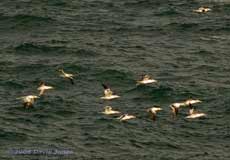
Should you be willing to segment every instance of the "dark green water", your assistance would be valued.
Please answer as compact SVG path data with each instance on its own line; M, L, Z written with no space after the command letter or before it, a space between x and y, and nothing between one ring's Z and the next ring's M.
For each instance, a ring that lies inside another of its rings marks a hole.
M0 102L0 160L43 160L48 159L93 160L97 159L104 160L112 159L119 160L230 160L230 155L230 72L230 2L226 0L167 0L85 0L81 1L73 0L43 0L39 1L25 0L1 0L0 5ZM174 102L181 101L188 98L199 98L204 102L198 105L198 110L208 114L206 119L186 120L187 110L183 110L175 121L170 116L169 105ZM55 87L53 91L47 92L46 96L38 100L34 108L25 110L17 97L30 94L36 94L38 83L42 80ZM13 155L8 152L13 149L36 149L40 150L55 149L71 149L75 154L66 156L22 155ZM122 124L113 117L106 116L100 113L107 104L125 113L135 114L138 118ZM104 103L100 98L103 94L102 82L107 82L122 98ZM150 74L160 82L156 85L140 86L134 85L139 76L146 73ZM68 72L78 74L74 86L59 77L57 68L63 68ZM158 120L154 123L150 120L145 110L153 105L159 105L165 110L158 114ZM196 14L191 11L203 5L211 7L213 11L206 14Z

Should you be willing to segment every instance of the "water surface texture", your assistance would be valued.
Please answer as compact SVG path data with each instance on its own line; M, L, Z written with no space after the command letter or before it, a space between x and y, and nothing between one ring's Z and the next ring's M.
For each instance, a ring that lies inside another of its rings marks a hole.
M230 1L226 0L97 0L42 0L38 1L26 0L1 0L0 5L0 108L0 160L32 160L58 159L81 160L106 160L110 159L119 160L230 160L230 65ZM204 101L196 107L208 115L206 119L186 120L187 109L182 109L176 120L171 119L169 105L174 102L181 101L189 98L197 98ZM34 108L25 109L17 98L25 95L38 93L37 88L40 81L44 81L55 88L37 101ZM67 156L21 155L12 155L9 151L13 149L68 149L75 153ZM106 105L110 105L116 110L136 115L137 119L122 123L117 120L112 116L106 116L100 113ZM102 82L108 83L121 98L111 101L104 101L99 98L103 95ZM160 83L144 86L136 86L136 80L143 74L150 74ZM60 77L56 71L61 67L67 72L77 74L74 86ZM160 105L164 110L158 114L155 124L150 120L146 109L154 105ZM198 14L191 11L204 5L213 9L206 14Z

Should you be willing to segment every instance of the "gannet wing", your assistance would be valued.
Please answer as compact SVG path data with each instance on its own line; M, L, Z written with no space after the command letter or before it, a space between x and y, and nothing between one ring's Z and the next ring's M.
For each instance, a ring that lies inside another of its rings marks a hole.
M153 121L157 120L156 119L156 114L152 112L150 112L150 116Z
M118 117L116 118L120 120L126 115L124 114Z
M40 96L44 94L44 90L42 89L41 88L39 95Z
M103 88L105 89L109 89L109 88L106 84L102 83Z
M74 85L74 81L73 78L69 78L72 85Z
M174 115L176 116L178 113L178 108L171 106L169 107L171 108Z
M73 74L69 74L68 73L69 77L73 78L75 76Z

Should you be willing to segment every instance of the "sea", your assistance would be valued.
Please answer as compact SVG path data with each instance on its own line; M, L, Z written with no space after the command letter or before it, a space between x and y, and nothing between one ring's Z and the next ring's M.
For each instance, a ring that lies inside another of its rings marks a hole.
M36 0L0 0L0 160L230 160L230 0ZM177 117L173 119L170 107L172 103L184 101L188 99L198 99L203 102L195 105L197 111L207 114L206 118L186 119L188 112L188 107L182 107ZM46 92L43 96L36 100L33 108L24 108L20 97L39 94L38 87L41 81L55 88ZM102 113L105 106L110 106L124 114L136 115L136 118L123 122L118 120L119 115L106 115ZM107 84L120 98L112 100L101 100L104 93L102 83ZM144 85L136 85L137 80L146 73L158 81L152 84ZM146 109L159 105L163 110L157 113L156 121L152 121ZM59 69L64 69L65 72L74 74L74 86L66 79L60 77ZM192 11L202 6L208 7L212 10L206 13L196 13Z

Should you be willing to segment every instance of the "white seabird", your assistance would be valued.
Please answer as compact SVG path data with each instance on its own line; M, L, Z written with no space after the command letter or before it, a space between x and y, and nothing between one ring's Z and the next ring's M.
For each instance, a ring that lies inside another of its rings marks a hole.
M156 83L158 81L156 80L151 78L150 75L146 75L142 76L142 79L138 81L137 80L137 85L144 84Z
M189 99L184 102L185 104L186 105L190 105L198 103L201 103L203 101L196 99Z
M179 111L179 109L180 107L185 105L186 104L182 102L180 103L174 103L170 105L170 107L172 110L173 115L176 116L177 116L177 115Z
M211 9L207 7L201 7L195 10L192 11L195 12L200 13L204 13L210 11L211 11Z
M115 110L114 109L113 111L111 106L107 106L104 108L104 112L101 113L108 115L115 114L120 114L120 112Z
M63 69L59 69L58 71L62 74L60 76L66 79L69 79L72 85L73 83L74 85L74 75L73 74L65 73Z
M107 85L103 84L102 85L104 89L104 97L101 97L101 99L109 100L117 98L121 97L120 96L113 94L113 93L109 87Z
M184 102L187 107L188 105L191 111L195 109L195 108L192 104L200 103L203 102L197 99L189 99Z
M29 108L29 107L33 107L33 105L35 101L35 99L40 98L40 97L33 95L27 95L29 96L25 96L17 98L18 99L22 99L24 107Z
M162 108L157 107L154 107L147 109L147 112L149 112L152 120L155 121L156 119L156 115L158 111L162 110Z
M205 113L200 113L195 111L194 108L191 108L189 111L189 116L187 116L184 118L191 119L203 117L207 116L206 115Z
M41 82L40 85L37 90L39 90L40 91L39 96L43 95L45 91L45 90L49 90L54 88L51 86L46 86L44 82Z
M116 119L119 119L121 121L126 121L127 120L136 118L136 116L127 114L124 114L122 115Z

